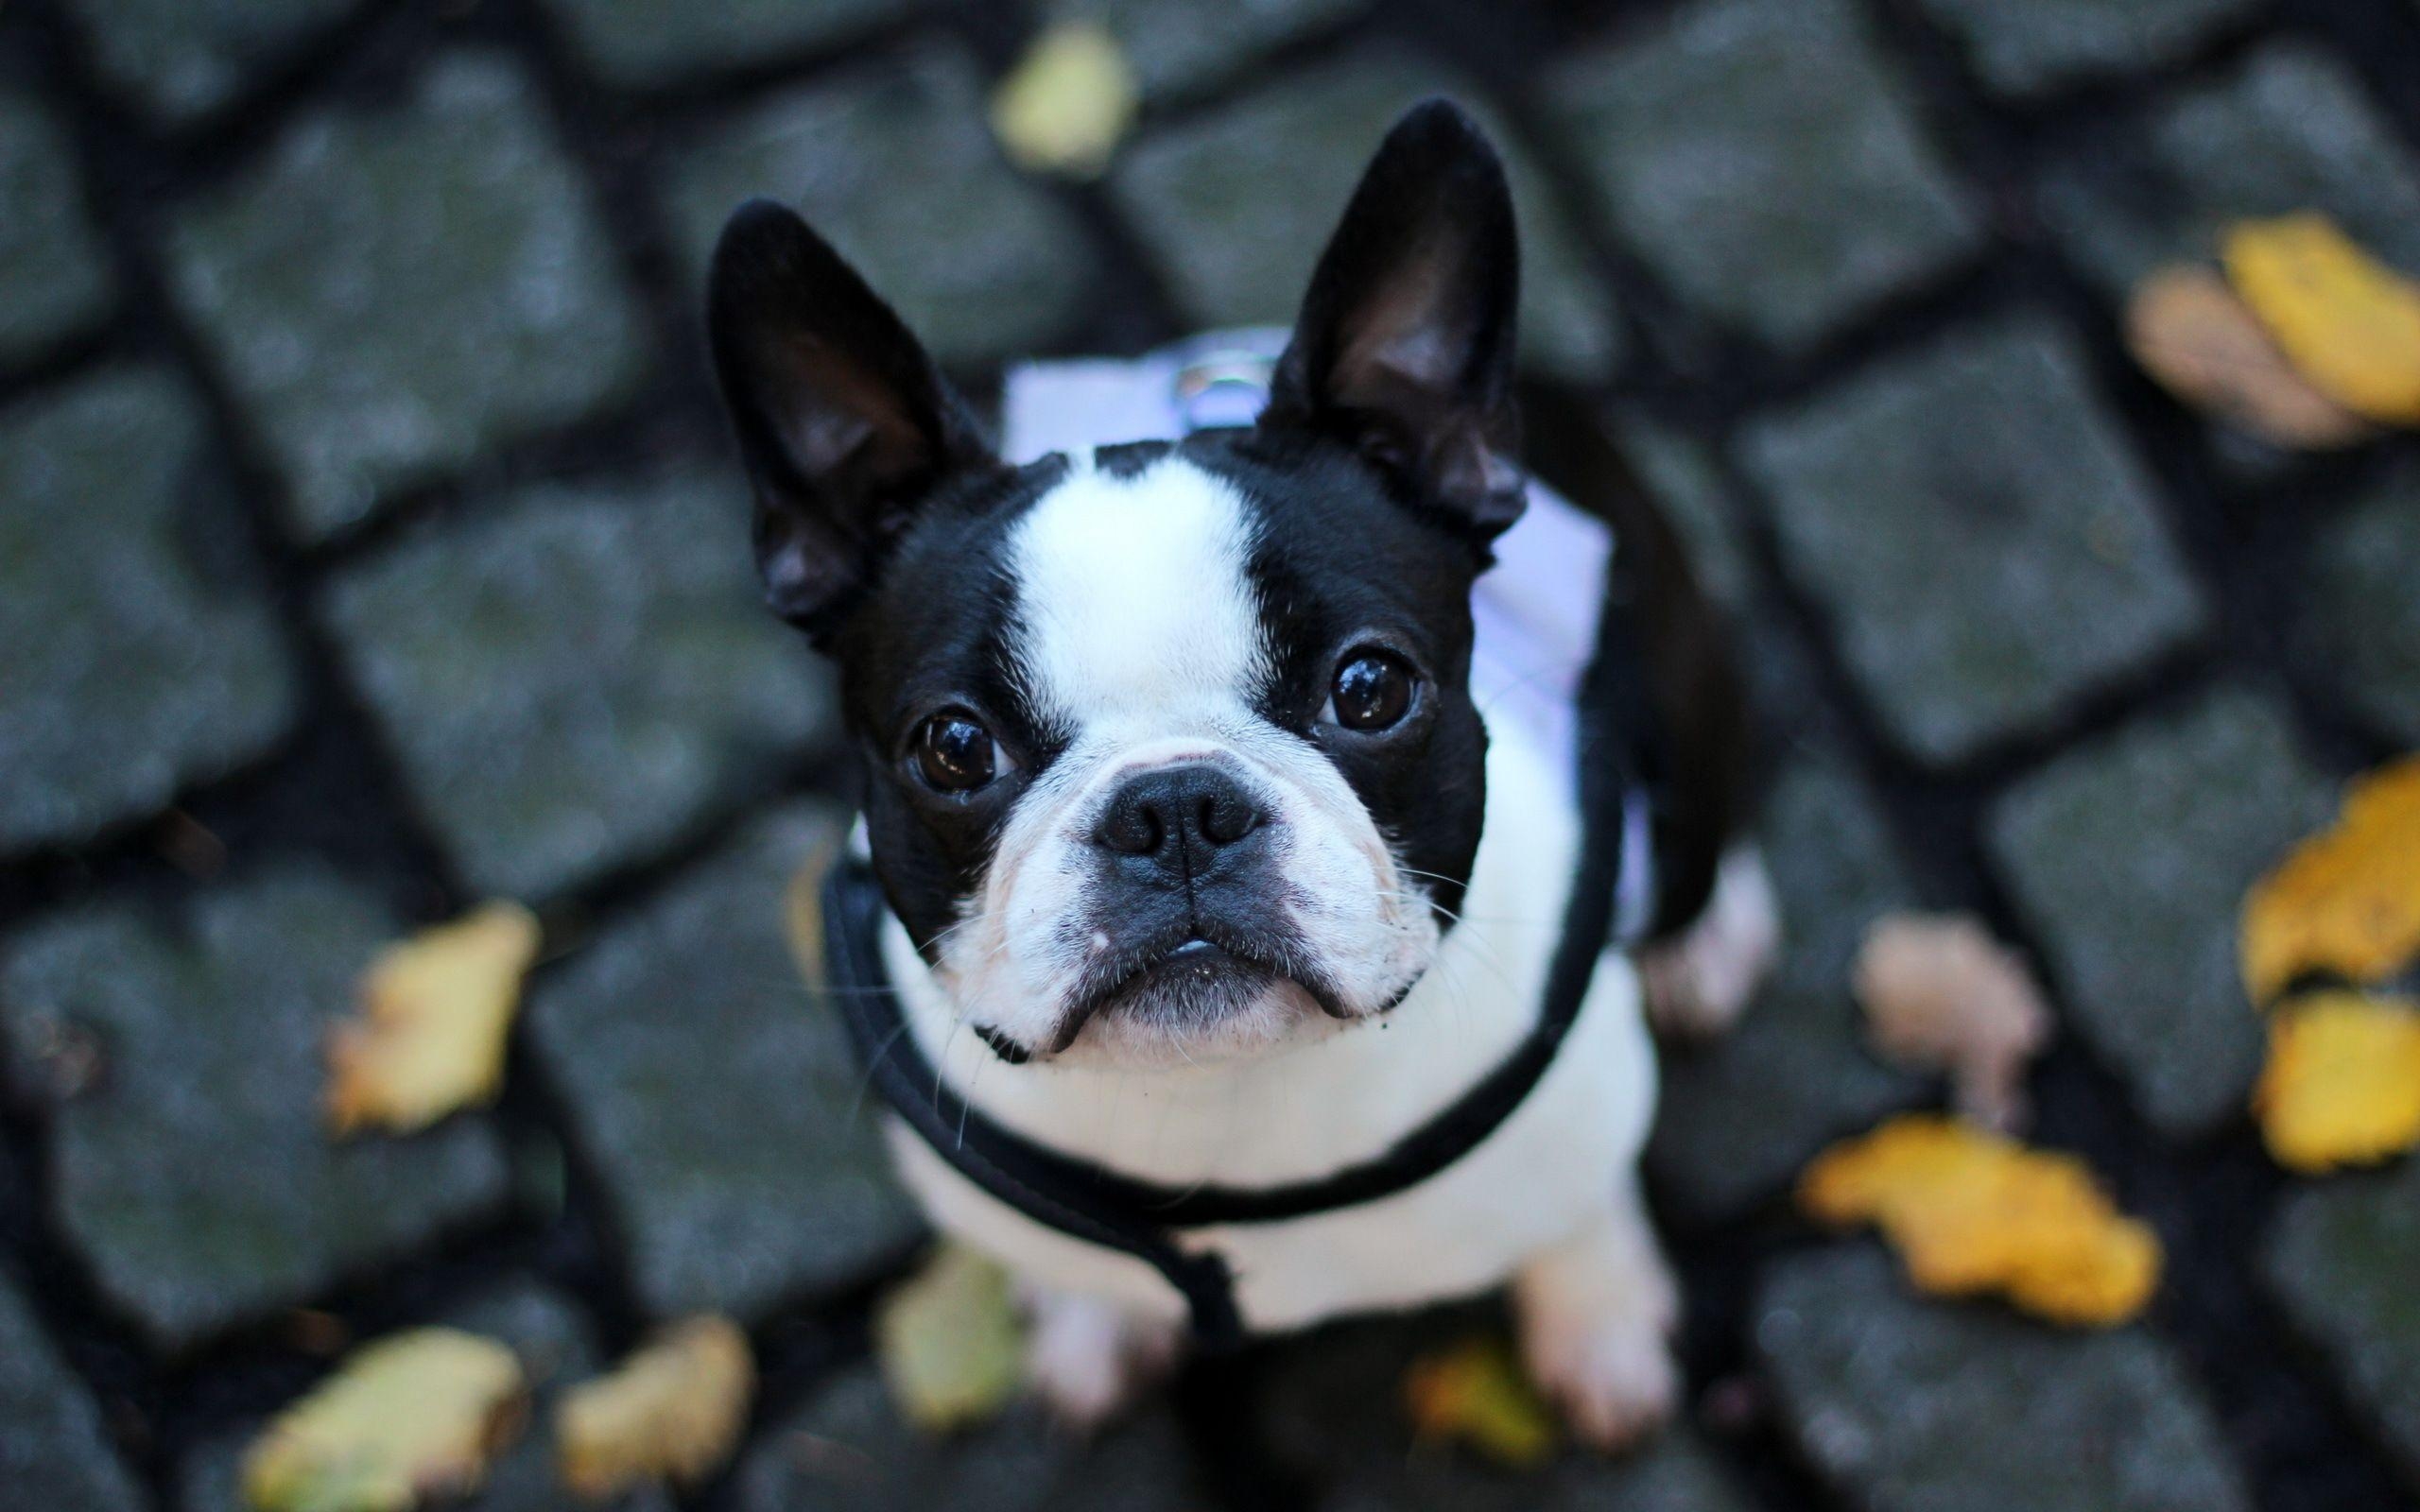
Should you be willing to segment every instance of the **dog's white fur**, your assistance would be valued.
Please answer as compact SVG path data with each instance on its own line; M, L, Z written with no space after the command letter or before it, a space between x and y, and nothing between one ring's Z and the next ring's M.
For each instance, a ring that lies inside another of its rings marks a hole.
M976 909L930 970L895 919L882 944L912 1033L953 1089L1001 1125L1062 1151L1161 1183L1270 1184L1314 1177L1377 1156L1501 1062L1535 1022L1582 835L1559 763L1511 728L1494 731L1483 835L1457 928L1439 936L1419 879L1403 873L1340 776L1303 742L1256 723L1244 694L1266 655L1242 563L1249 545L1239 500L1189 464L1166 462L1125 481L1080 469L1022 527L1013 557L1030 691L1080 731L1076 746L1018 805ZM1204 1230L1193 1237L1227 1258L1246 1323L1264 1332L1475 1292L1512 1280L1530 1366L1586 1435L1610 1446L1667 1417L1677 1387L1668 1348L1675 1293L1635 1194L1634 1166L1655 1103L1654 1056L1633 963L1612 953L1599 962L1580 1021L1532 1095L1477 1149L1426 1182L1386 1199L1297 1220ZM1217 759L1250 776L1295 841L1285 864L1333 913L1302 920L1333 973L1366 1012L1417 973L1410 994L1385 1016L1342 1022L1273 999L1241 1038L1138 1071L1132 1044L1008 1066L966 1030L972 1022L1046 1040L1070 971L1070 942L1055 928L1084 884L1075 852L1106 785L1140 765L1182 759ZM966 1181L913 1135L894 1126L890 1138L905 1177L938 1225L1007 1262L1024 1280L1037 1317L1028 1367L1039 1389L1068 1418L1096 1421L1173 1351L1183 1308L1150 1266L1041 1226Z

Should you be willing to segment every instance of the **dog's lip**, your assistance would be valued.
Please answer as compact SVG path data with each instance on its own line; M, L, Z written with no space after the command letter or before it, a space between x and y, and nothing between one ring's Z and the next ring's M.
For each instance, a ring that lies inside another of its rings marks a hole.
M1162 950L1148 953L1127 970L1082 991L1053 1036L1048 1053L1058 1054L1070 1047L1084 1026L1098 1013L1156 976L1176 971L1229 970L1260 973L1270 979L1290 982L1302 989L1327 1016L1341 1020L1352 1016L1326 984L1307 979L1244 941L1220 942L1197 932Z

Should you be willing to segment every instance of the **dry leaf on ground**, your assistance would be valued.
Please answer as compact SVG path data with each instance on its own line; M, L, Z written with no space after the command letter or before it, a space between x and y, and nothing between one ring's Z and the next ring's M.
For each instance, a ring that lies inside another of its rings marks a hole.
M521 1366L509 1347L452 1329L426 1327L375 1342L351 1355L334 1376L273 1420L247 1452L242 1475L246 1501L260 1512L404 1512L429 1500L475 1490L492 1457L517 1432L523 1387Z
M2273 1157L2286 1168L2313 1175L2354 1164L2373 1163L2420 1145L2420 1003L2332 990L2297 999L2278 1008L2271 1024L2269 1057L2254 1096L2253 1108Z
M1528 1378L1508 1343L1499 1337L1480 1336L1415 1361L1405 1377L1406 1404L1418 1435L1424 1439L1459 1441L1507 1468L1527 1469L1542 1463L1554 1452L1558 1436L1555 1417Z
M599 1501L641 1482L667 1480L693 1484L724 1464L738 1442L755 1388L754 1366L745 1335L727 1318L710 1315L688 1318L659 1332L608 1374L568 1391L555 1412L559 1462L564 1482L580 1496Z
M964 1246L944 1242L918 1273L886 1296L874 1317L875 1350L882 1373L903 1416L931 1431L944 1431L980 1421L996 1414L1016 1394L1022 1367L1023 1338L1006 1271L991 1259Z
M1865 1011L1868 1032L1879 1054L1898 1063L1950 1074L1958 1109L1980 1125L2005 1132L2014 1130L2026 1117L2023 1080L2031 1060L2048 1037L2051 1020L2042 990L2019 954L1998 944L1972 916L1895 914L1877 919L1863 939L1853 971L1854 989Z
M2301 975L2321 971L2364 985L2385 980L2420 958L2420 756L2409 756L2357 780L2349 788L2336 824L2307 840L2249 891L2239 924L2239 961L2247 988L2256 1004L2266 1004Z
M1874 1222L1899 1251L1915 1285L1936 1295L1962 1296L1997 1290L2021 1308L2060 1323L2106 1327L2135 1317L2155 1290L2162 1263L2159 1243L2148 1227L2118 1213L2084 1166L2071 1156L2039 1151L1949 1118L1917 1113L1894 1119L1871 1133L1835 1145L1806 1168L1798 1186L1798 1203L1814 1218L1836 1225Z
M509 1028L519 1000L522 980L537 953L541 933L535 917L516 903L492 902L457 920L384 949L361 978L359 1013L335 1026L328 1042L327 1118L338 1134L372 1125L406 1133L424 1127L461 1107L492 1100L500 1086Z
M1097 23L1066 23L1046 28L994 92L990 109L994 130L1012 161L1030 170L1091 178L1103 170L1132 122L1138 99L1133 70L1114 37Z
M785 932L794 963L810 988L821 990L825 974L822 897L824 884L840 850L842 839L838 833L815 846L791 877L785 895Z
M2126 313L2126 340L2136 362L2175 397L2276 445L2301 450L2330 450L2356 444L2377 434L2373 425L2316 387L2290 362L2266 329L2217 271L2200 266L2175 266L2155 270L2135 287Z
M2420 284L2377 261L2324 215L2308 213L2238 224L2224 238L2223 260L2233 286L2304 376L2342 405L2374 421L2399 425L2420 425Z

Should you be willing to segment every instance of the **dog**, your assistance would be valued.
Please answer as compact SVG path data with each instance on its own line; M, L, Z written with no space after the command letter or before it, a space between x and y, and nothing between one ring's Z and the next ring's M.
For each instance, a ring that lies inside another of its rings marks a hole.
M1518 467L1513 360L1518 254L1513 207L1499 159L1470 116L1442 99L1414 108L1388 134L1348 204L1249 422L1005 461L892 309L793 212L762 199L735 211L714 254L707 300L711 352L754 497L752 544L769 605L837 663L846 730L862 770L862 988L842 996L894 1016L859 1035L889 1099L896 1165L937 1226L1010 1266L1029 1307L1028 1379L1064 1420L1099 1423L1177 1359L1188 1330L1273 1333L1511 1284L1526 1366L1588 1442L1617 1449L1673 1411L1676 1291L1641 1201L1635 1168L1656 1097L1649 1017L1704 1031L1737 1013L1775 947L1772 902L1745 827L1739 686L1674 537L1607 455L1571 461L1569 484L1616 524L1612 597L1558 738L1490 715L1474 693L1475 589L1538 495ZM1653 867L1645 911L1616 895ZM1582 582L1584 621L1609 589Z

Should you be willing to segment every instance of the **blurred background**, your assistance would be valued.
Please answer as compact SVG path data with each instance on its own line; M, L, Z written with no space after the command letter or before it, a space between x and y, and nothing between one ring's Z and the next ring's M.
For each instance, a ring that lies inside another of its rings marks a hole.
M0 1503L43 1512L220 1512L245 1443L350 1344L413 1322L462 1322L571 1374L625 1351L657 1319L717 1310L748 1327L764 1386L735 1466L678 1501L707 1508L1307 1507L2311 1509L2420 1507L2420 1172L2288 1182L2244 1115L2262 1037L2235 972L2234 919L2245 885L2331 813L2341 780L2420 741L2420 446L2372 432L2298 452L2179 404L2128 354L2127 295L2155 266L2210 260L2232 220L2318 209L2405 274L2420 274L2420 6L2399 0L1703 0L1632 5L1348 0L0 0ZM737 483L701 359L699 268L727 210L758 192L801 204L987 405L1015 356L1136 352L1211 325L1288 319L1310 260L1388 120L1436 91L1476 108L1512 158L1526 229L1526 362L1620 439L1740 620L1772 772L1768 830L1791 937L1780 976L1732 1039L1672 1056L1648 1173L1689 1295L1684 1422L1634 1463L1567 1457L1521 1475L1412 1441L1400 1400L1406 1361L1490 1311L1329 1331L1194 1369L1134 1422L1087 1447L1011 1421L928 1445L892 1417L868 1361L867 1310L921 1243L869 1137L850 1058L793 970L780 903L787 876L844 819L845 780L823 672L755 603ZM1868 1055L1846 983L1864 925L1903 906L1973 909L2042 968L2060 1034L2031 1080L2041 1142L2080 1151L2169 1246L2169 1277L2144 1322L2085 1336L1910 1294L1880 1249L1794 1218L1789 1184L1814 1151L1941 1089ZM330 1142L319 1115L321 1036L377 945L493 896L527 902L547 927L498 1104L413 1136ZM1049 26L1103 27L1139 101L1097 175L1021 168L993 130L994 92ZM568 1505L533 1440L475 1504Z

